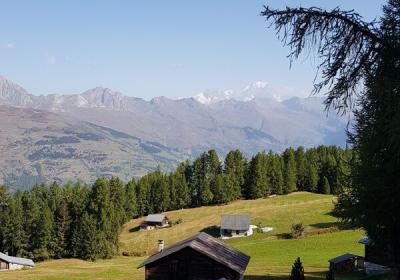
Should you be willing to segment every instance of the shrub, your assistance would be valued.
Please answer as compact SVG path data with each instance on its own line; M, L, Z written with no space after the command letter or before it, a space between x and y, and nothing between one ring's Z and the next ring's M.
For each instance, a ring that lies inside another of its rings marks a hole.
M304 230L305 230L304 226L302 222L298 223L292 224L291 231L291 237L294 238L298 238L303 236L304 234Z
M294 263L292 267L291 273L289 279L290 280L304 280L305 278L304 273L304 269L300 260L300 257L298 257Z

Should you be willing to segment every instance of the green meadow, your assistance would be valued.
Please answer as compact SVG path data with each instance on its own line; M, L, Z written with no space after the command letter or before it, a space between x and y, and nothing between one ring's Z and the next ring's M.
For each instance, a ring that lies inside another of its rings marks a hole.
M144 279L144 270L136 268L148 255L154 253L157 246L157 240L164 239L167 246L201 231L213 234L217 233L221 214L250 214L252 219L252 224L273 227L274 231L267 233L255 233L249 237L226 240L227 243L251 256L245 279L249 280L274 279L288 279L292 264L296 257L300 256L308 279L324 279L328 266L329 259L348 252L363 255L363 246L357 242L363 235L363 231L356 229L345 229L340 226L335 218L330 214L333 208L335 196L299 192L288 195L255 200L243 200L234 202L228 205L204 207L166 212L167 216L173 221L183 220L181 223L168 228L151 231L139 231L138 227L143 218L132 220L125 225L120 237L120 252L131 256L127 257L119 256L109 260L101 260L93 262L71 259L54 260L38 263L34 269L28 269L20 271L0 272L0 279L19 280L23 279L32 280L78 280L95 279L112 280L116 279L125 280L135 280ZM301 222L305 225L305 237L297 239L288 239L286 234L290 233L291 224ZM365 276L359 275L344 275L336 279L359 279Z

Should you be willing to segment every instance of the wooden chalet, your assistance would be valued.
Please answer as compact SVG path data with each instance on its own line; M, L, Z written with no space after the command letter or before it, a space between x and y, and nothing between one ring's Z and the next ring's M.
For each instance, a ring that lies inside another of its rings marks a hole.
M246 215L222 215L221 220L220 234L222 238L241 237L248 236L252 234L252 229L250 226L250 216Z
M197 279L208 280L224 279L229 280L242 280L243 276L250 259L250 257L235 249L225 244L221 241L205 233L200 233L164 249L162 244L159 248L159 252L151 256L137 268L145 267L145 280L193 280Z
M169 226L169 221L167 217L163 214L149 214L141 224L140 227L141 230L151 230L157 228L161 228Z
M355 271L355 270L361 268L359 269L364 268L364 258L360 256L348 253L345 254L337 257L333 259L329 260L330 268L334 273L347 273Z
M33 267L35 266L34 262L30 259L15 257L10 256L6 254L0 252L0 270L16 270L21 269L24 267Z

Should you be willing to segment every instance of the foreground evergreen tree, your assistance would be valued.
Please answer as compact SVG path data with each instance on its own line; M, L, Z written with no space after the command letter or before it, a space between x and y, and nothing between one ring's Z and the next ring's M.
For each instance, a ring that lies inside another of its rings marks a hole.
M383 246L391 259L391 264L396 279L400 279L400 216L392 213L400 213L400 158L400 78L400 0L389 0L383 9L383 15L380 21L369 23L364 21L359 15L352 11L341 11L338 7L331 11L327 11L316 8L287 8L283 10L275 10L265 7L262 15L273 22L277 31L283 33L283 42L291 47L290 57L295 60L305 50L315 49L321 60L319 67L321 79L314 84L314 94L327 89L325 103L328 109L332 107L343 113L353 109L354 101L358 96L355 129L350 138L355 154L352 183L352 187L344 190L335 211L343 220L364 227L372 241Z
M304 269L300 260L300 257L298 257L294 263L292 267L291 273L289 279L290 280L304 280L305 278L304 273Z

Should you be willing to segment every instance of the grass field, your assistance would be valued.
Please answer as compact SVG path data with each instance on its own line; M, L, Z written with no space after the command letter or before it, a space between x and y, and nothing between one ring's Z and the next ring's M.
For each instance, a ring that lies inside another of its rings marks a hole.
M168 246L200 231L215 233L221 214L250 214L254 225L260 223L264 226L270 226L274 228L272 232L265 234L256 233L249 237L232 239L225 242L252 256L244 278L248 280L275 279L287 279L293 262L297 256L301 257L308 278L322 279L327 268L329 259L347 252L363 255L363 247L356 242L363 236L363 232L359 230L341 229L338 225L336 219L330 215L333 205L334 196L305 193L298 192L290 195L250 201L239 201L223 206L214 206L180 210L168 212L167 215L174 221L182 219L182 223L169 228L145 232L136 230L142 219L133 220L126 224L121 235L121 252L128 252L132 254L150 254L157 248L157 239L163 239ZM28 270L0 273L0 279L54 280L73 279L135 280L144 279L144 271L135 268L146 257L117 257L110 260L101 260L93 263L79 260L57 260L40 263L33 270ZM285 239L281 237L290 232L291 223L302 221L306 227L306 237L298 239ZM342 279L351 279L352 277L342 277Z

